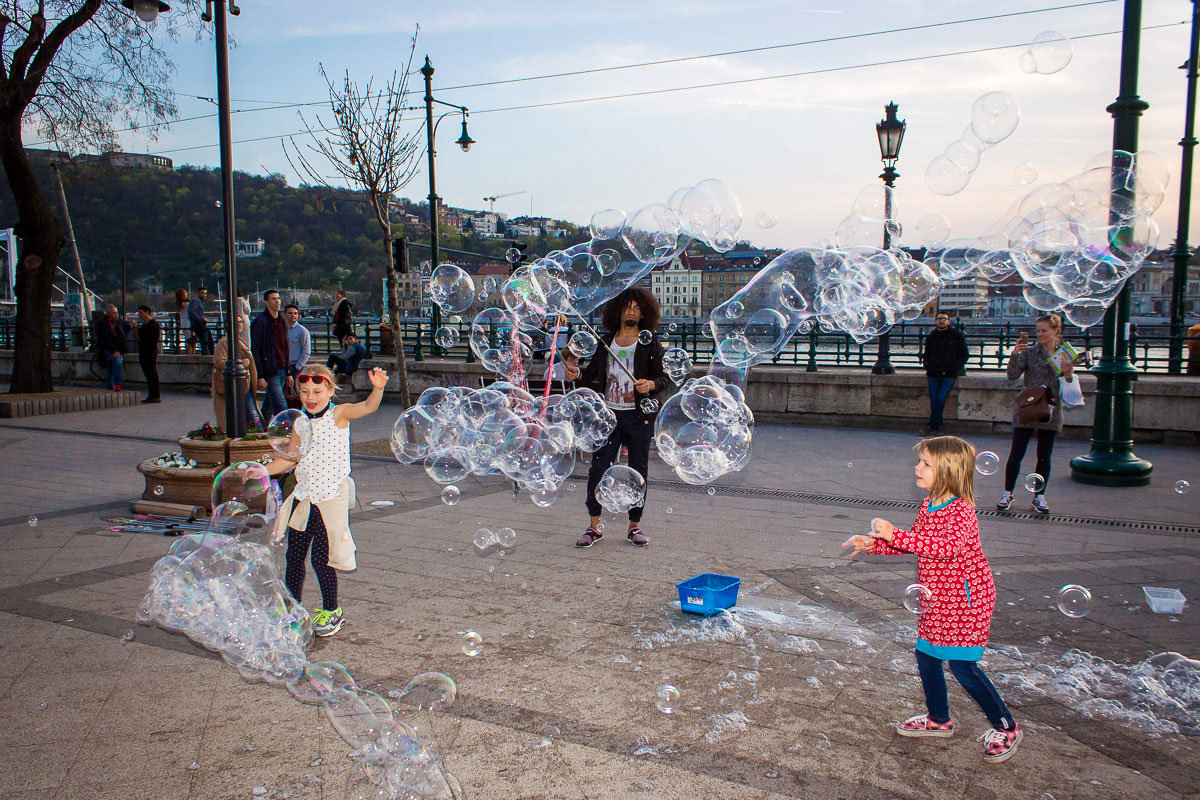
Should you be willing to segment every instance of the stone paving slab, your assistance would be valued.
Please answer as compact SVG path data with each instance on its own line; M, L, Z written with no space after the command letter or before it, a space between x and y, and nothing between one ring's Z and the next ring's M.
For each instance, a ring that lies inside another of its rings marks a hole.
M662 484L670 473L656 462L644 525L653 543L644 550L623 543L621 521L605 515L612 534L587 551L571 546L583 522L582 464L552 507L540 510L495 478L465 481L460 503L446 508L423 470L380 458L355 458L361 500L390 499L397 505L353 512L360 568L340 581L347 629L315 646L312 658L341 660L363 685L385 695L421 670L442 670L459 681L460 701L436 731L447 762L470 797L541 798L1002 798L1192 797L1200 780L1195 737L1153 737L1127 724L1084 718L1054 700L1008 697L1029 735L1012 762L984 766L974 737L986 723L955 685L950 694L963 735L933 743L901 739L889 725L922 707L911 654L912 619L899 602L915 566L902 559L841 559L838 544L878 514L906 524L911 518L911 435L762 425L748 470L722 479L718 494ZM164 404L0 424L0 447L9 488L0 498L0 747L0 798L248 798L258 785L271 797L340 797L351 760L321 713L273 687L253 684L182 636L132 623L152 566L172 541L159 535L107 533L99 517L119 512L140 486L132 465L164 450L208 409L205 397L169 397ZM984 537L1000 586L988 671L1018 675L1077 646L1126 664L1167 648L1194 656L1200 624L1191 605L1173 622L1146 609L1140 587L1153 580L1198 597L1196 534L985 516ZM1142 489L1106 490L1055 480L1050 495L1056 514L1196 525L1200 494L1176 495L1169 485L1197 467L1194 449L1137 448L1156 463L1156 483ZM742 577L742 608L725 627L679 613L673 583L705 570ZM1091 616L1072 621L1051 608L1053 594L1065 581L1088 584L1096 598ZM506 555L478 556L470 542L476 526L516 528L519 545ZM398 408L388 408L354 425L355 443L386 437ZM669 681L681 690L680 711L665 716L652 704L656 687ZM469 628L484 635L483 655L463 657L458 638ZM1054 457L1057 477L1083 445L1067 442ZM974 443L1005 453L1003 441L973 438ZM830 500L772 497L771 492L827 496ZM982 479L981 504L991 497L992 476ZM855 505L854 500L896 500L891 506Z

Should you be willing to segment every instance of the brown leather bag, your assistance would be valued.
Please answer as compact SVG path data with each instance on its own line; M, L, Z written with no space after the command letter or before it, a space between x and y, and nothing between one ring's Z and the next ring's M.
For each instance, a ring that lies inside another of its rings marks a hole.
M1050 421L1052 413L1053 395L1046 385L1024 389L1018 396L1016 402L1018 423L1044 423Z

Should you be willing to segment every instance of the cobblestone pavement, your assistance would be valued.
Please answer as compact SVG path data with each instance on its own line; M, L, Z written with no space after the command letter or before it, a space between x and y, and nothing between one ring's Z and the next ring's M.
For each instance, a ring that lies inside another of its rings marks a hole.
M956 685L950 691L959 734L933 743L898 738L891 724L923 709L911 650L913 618L900 602L916 568L909 559L841 558L838 545L878 515L906 525L919 498L911 479L913 434L760 425L748 469L720 481L714 494L679 483L656 461L644 524L652 546L640 550L623 542L623 521L606 515L609 535L588 551L572 547L585 522L581 464L552 507L537 508L503 481L470 479L457 506L445 507L424 471L381 457L358 455L353 468L364 507L352 514L360 569L342 577L342 602L350 621L340 635L316 644L313 660L338 659L365 686L385 694L426 669L442 671L459 681L460 701L438 724L439 747L470 798L1162 798L1200 798L1200 748L1195 736L1157 735L1144 725L1084 715L1072 704L1016 688L1075 647L1124 665L1170 649L1197 656L1198 618L1190 605L1179 617L1152 614L1142 601L1142 585L1166 585L1200 598L1200 489L1180 496L1171 487L1180 478L1200 485L1195 449L1136 447L1156 465L1151 487L1106 490L1070 483L1067 462L1087 445L1063 441L1055 453L1048 519L1016 514L981 513L984 539L1000 588L987 665L1028 734L1013 760L985 766L977 736L987 723ZM245 682L236 672L183 637L132 622L152 565L172 541L158 536L107 532L101 517L122 513L142 488L134 464L166 450L210 411L208 398L175 395L162 404L0 423L0 455L7 489L0 500L0 799L253 798L341 797L350 759L319 709L299 704L283 690ZM707 622L679 613L674 583L703 571L741 577L738 611ZM475 528L507 524L518 530L518 546L506 556L479 557L470 543ZM1072 620L1054 609L1054 595L1065 582L1089 586L1095 600L1090 616ZM399 407L353 424L357 444L386 436ZM654 707L655 689L666 682L680 688L679 711L667 716ZM1000 489L999 474L979 478L979 506L987 510ZM468 628L483 634L484 654L468 659L458 647ZM1006 441L974 437L974 444L1006 456Z

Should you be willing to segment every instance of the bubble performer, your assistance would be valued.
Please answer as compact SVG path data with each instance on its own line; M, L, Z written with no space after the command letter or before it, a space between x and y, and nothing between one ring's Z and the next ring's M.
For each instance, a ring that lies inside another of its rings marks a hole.
M897 732L904 737L950 737L953 733L942 661L947 660L952 674L985 714L992 727L979 738L985 742L984 761L991 763L1003 762L1012 756L1024 733L979 665L986 644L996 597L992 571L982 550L973 493L975 450L968 442L953 436L939 436L922 441L912 448L918 456L915 472L917 487L929 492L910 530L901 530L882 518L873 519L870 535L854 536L842 546L855 548L850 557L864 551L880 555L916 555L918 559L918 582L930 590L930 596L922 602L915 653L928 713L911 717L898 725Z
M273 538L276 543L287 537L285 584L297 601L301 601L305 574L304 561L311 548L311 562L322 593L322 608L313 616L314 634L320 637L333 636L344 626L345 616L337 601L337 570L350 571L356 569L354 544L349 526L348 511L354 500L354 483L350 476L350 421L369 415L378 409L389 375L377 367L368 374L373 389L367 399L358 403L338 405L334 402L337 386L333 373L324 365L310 365L302 369L296 378L303 411L311 422L311 445L297 461L279 456L267 466L272 475L280 474L295 466L296 488L283 502L276 520Z
M577 380L577 385L591 388L604 396L606 404L615 414L616 426L605 443L592 457L588 478L586 504L590 517L590 525L575 543L580 547L589 547L603 537L599 527L602 506L596 497L596 489L605 471L614 463L623 445L628 450L630 467L638 472L648 482L648 462L655 415L652 404L642 404L672 384L663 367L664 348L656 332L660 317L659 303L653 294L643 287L633 286L621 292L604 306L601 323L608 332L601 340L608 353L594 355L581 371L568 367L566 374L568 380ZM644 495L642 502L629 509L628 541L637 546L647 546L648 540L639 525L644 507ZM651 333L649 342L644 342L643 330Z

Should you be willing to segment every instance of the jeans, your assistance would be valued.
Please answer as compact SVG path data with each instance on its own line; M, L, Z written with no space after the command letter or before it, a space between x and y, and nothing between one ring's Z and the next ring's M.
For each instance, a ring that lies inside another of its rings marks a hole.
M351 376L356 372L361 359L352 358L347 360L336 354L328 356L326 366L332 370L335 375L342 375Z
M139 361L147 386L147 399L160 399L160 389L156 358L156 353L139 353Z
M1012 730L1014 723L1012 716L994 686L975 661L949 660L950 670L966 692L979 706L994 729ZM916 658L930 720L940 725L950 721L947 690L942 661L918 650Z
M286 375L283 371L278 371L270 375L263 376L266 386L264 400L261 407L264 422L269 423L274 416L288 408L283 392L283 388Z
M265 429L266 425L266 421L262 420L259 414L254 391L247 391L245 398L245 412L248 425L256 425Z
M936 429L944 427L944 408L949 395L953 389L956 381L956 377L927 377L930 401L930 415L927 427L931 429Z
M193 334L192 338L198 342L200 353L206 355L212 355L214 350L214 342L213 335L209 327L205 326L203 327L194 327L192 330Z
M1010 452L1006 463L1005 482L1005 491L1012 492L1015 487L1017 478L1021 470L1021 464L1030 441L1035 431L1033 428L1013 428ZM1044 480L1042 490L1037 494L1044 494L1050 475L1052 452L1057 431L1050 429L1041 429L1036 431L1037 435L1036 465L1035 470Z
M123 354L119 353L115 353L109 355L106 371L106 379L105 388L112 391L123 384Z
M623 445L628 448L629 466L640 474L646 481L646 489L648 493L648 465L654 418L635 409L615 411L616 426L606 443L592 455L587 484L586 506L591 516L600 516L603 507L595 497L596 489L604 473L616 460ZM629 521L635 523L640 521L644 508L645 494L642 503L629 509Z

